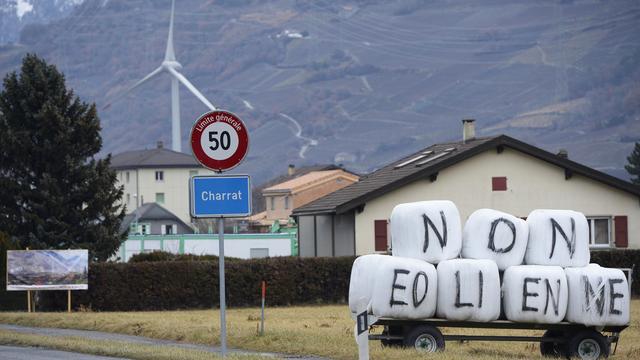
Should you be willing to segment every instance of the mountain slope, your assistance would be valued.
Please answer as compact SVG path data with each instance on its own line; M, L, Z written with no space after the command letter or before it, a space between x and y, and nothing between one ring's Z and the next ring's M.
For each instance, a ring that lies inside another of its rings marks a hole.
M218 107L238 113L250 128L250 154L238 171L250 173L258 183L286 170L287 164L339 163L361 174L428 144L460 138L461 118L477 118L480 135L506 133L554 152L566 147L572 159L619 176L626 176L622 169L635 141L640 140L640 3L633 1L604 2L587 0L514 3L506 0L482 1L338 1L312 2L288 0L244 1L183 0L176 3L175 47L185 75ZM170 1L134 0L87 0L66 18L46 25L28 26L22 32L19 45L0 48L0 75L16 68L24 52L36 52L59 66L78 95L101 106L161 64L167 35ZM161 76L100 113L103 123L104 152L115 152L153 146L157 140L170 141L169 78ZM192 122L207 109L183 87L181 91L182 133L184 145Z

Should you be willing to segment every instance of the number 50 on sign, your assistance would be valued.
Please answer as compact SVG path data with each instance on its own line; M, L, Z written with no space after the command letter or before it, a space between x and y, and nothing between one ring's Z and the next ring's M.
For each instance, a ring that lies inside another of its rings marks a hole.
M238 165L246 155L248 150L248 133L245 125L235 114L225 111L218 110L206 113L197 120L192 129L190 138L194 156L206 167L215 171L223 171L228 170Z

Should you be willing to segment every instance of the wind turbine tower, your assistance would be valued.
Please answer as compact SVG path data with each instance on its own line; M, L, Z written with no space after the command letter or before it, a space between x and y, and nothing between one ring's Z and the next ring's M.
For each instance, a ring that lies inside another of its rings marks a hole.
M172 151L181 152L180 106L179 101L179 83L181 83L194 95L211 110L216 109L192 83L183 75L178 70L182 69L182 66L176 59L173 43L173 33L175 5L175 0L172 0L169 31L168 36L164 59L160 66L140 80L128 88L105 106L104 109L108 108L111 104L120 99L135 89L162 72L167 72L171 77L171 107Z

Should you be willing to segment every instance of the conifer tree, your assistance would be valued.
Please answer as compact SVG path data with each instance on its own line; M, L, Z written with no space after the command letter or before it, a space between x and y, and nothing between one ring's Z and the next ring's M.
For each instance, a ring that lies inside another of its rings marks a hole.
M625 167L628 173L632 176L631 180L635 185L640 185L640 142L636 142L633 152L627 157L628 163Z
M118 232L125 210L117 205L122 196L122 189L116 188L116 174L110 167L110 156L100 160L96 156L102 146L100 124L95 105L82 102L71 90L66 88L64 76L56 68L33 54L27 54L23 60L20 73L9 73L4 79L0 95L0 232L5 232L18 247L36 249L89 249L92 260L106 260L117 250L124 238Z

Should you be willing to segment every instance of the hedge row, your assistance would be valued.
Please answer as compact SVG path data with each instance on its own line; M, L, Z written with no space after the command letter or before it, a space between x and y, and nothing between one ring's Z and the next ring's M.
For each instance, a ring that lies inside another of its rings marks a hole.
M155 261L151 262L121 263L106 263L92 264L89 273L89 291L74 291L74 307L81 306L101 311L169 310L174 309L209 308L219 305L218 268L218 261ZM267 303L272 306L281 306L297 304L342 303L347 302L349 281L353 257L335 258L311 258L283 257L225 262L227 304L232 307L259 306L261 298L261 281L267 281ZM48 310L61 310L65 308L66 294L62 292L51 292L43 305Z
M129 263L136 262L148 262L171 261L218 261L218 255L205 255L183 254L176 254L164 251L153 251L151 252L143 253L139 253L132 256L128 261ZM242 259L225 256L225 263L236 261L245 261Z
M604 267L625 268L633 268L632 281L632 295L640 295L640 269L635 265L640 264L640 250L626 250L616 249L614 250L603 250L591 251L591 255L590 262L598 264Z
M94 310L106 311L158 310L201 308L210 308L218 305L218 261L198 261L198 257L190 257L188 261L145 261L130 263L103 263L91 265L89 275L89 291L74 291L74 305L89 307ZM325 303L342 303L347 301L349 281L353 257L333 258L309 258L288 257L231 261L226 263L227 305L235 307L260 305L260 282L267 281L267 305L274 306ZM591 262L607 267L631 268L640 262L640 250L591 251ZM66 292L48 292L46 297L49 301L45 308L51 310L63 310L66 305ZM640 295L640 270L635 269L633 294Z

